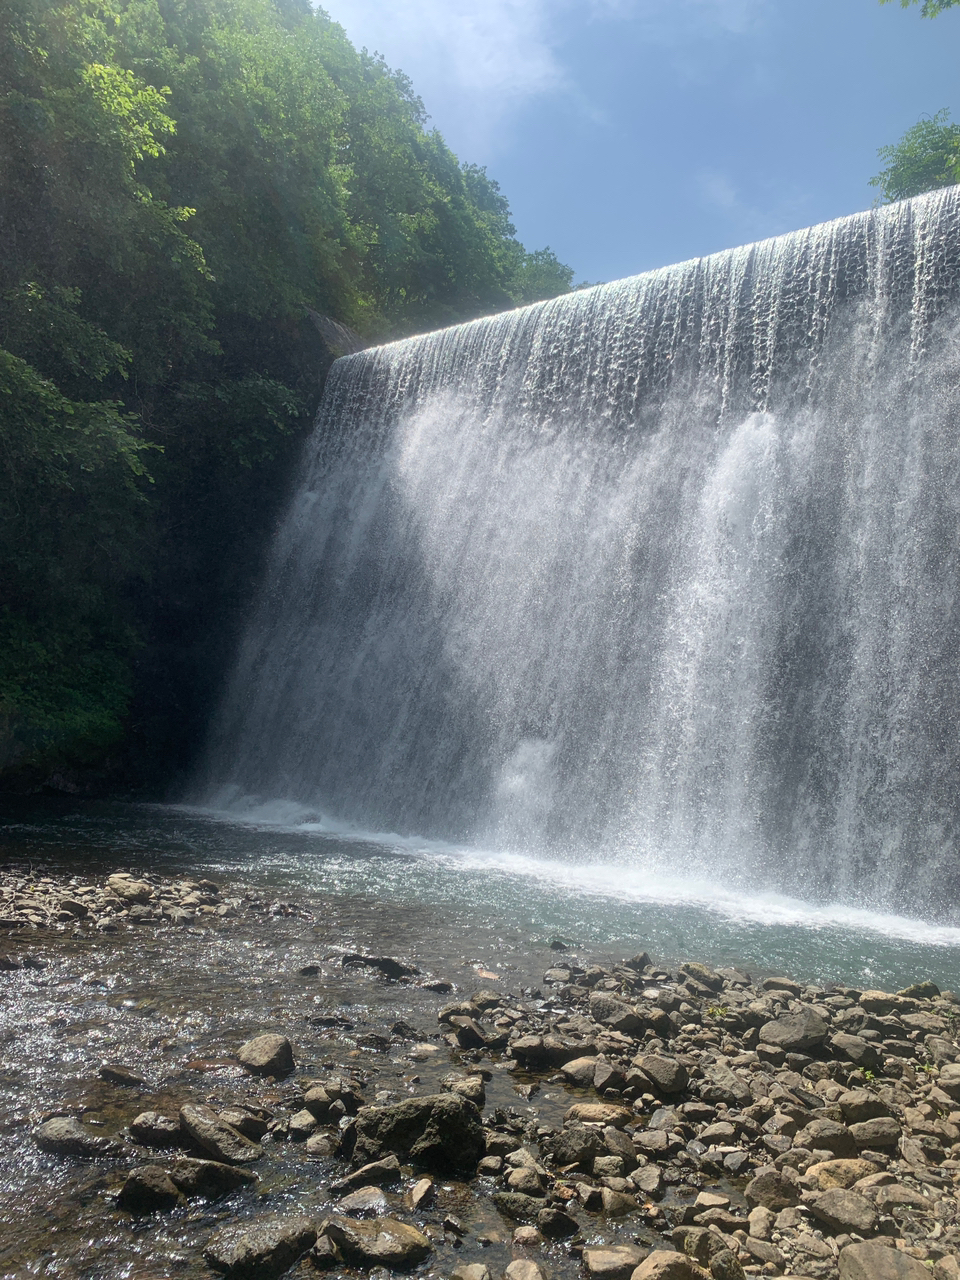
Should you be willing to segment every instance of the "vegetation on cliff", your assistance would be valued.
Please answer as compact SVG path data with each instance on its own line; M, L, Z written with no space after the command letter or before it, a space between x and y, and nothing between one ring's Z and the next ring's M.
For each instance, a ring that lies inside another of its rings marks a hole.
M208 709L297 448L310 423L331 351L310 316L330 316L373 341L431 328L568 291L573 275L548 248L529 254L516 239L506 199L482 168L461 164L434 130L407 78L349 43L341 28L304 0L6 0L0 20L0 771L102 763L121 743L128 769L154 777L184 762Z

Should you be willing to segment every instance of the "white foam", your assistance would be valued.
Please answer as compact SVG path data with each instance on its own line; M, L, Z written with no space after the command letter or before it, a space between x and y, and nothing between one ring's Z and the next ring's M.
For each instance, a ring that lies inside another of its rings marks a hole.
M180 810L221 822L234 823L266 830L284 830L370 845L431 860L460 873L534 881L568 897L587 895L629 903L696 908L733 922L754 926L795 928L809 931L836 930L874 934L923 946L960 948L960 928L835 902L818 904L772 892L749 893L711 881L665 874L662 870L603 862L589 863L537 857L508 851L464 847L437 840L366 830L296 802L279 800L267 802L248 797L224 796L225 807L177 806Z

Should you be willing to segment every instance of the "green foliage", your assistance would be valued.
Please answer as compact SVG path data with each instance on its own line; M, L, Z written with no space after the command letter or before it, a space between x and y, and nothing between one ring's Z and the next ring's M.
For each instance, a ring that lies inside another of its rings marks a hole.
M921 13L923 17L932 18L950 8L960 4L960 0L900 0L901 8L908 8L919 3L922 5ZM881 4L891 3L893 0L880 0Z
M923 119L906 132L898 143L881 148L877 154L888 163L884 170L870 180L872 185L880 188L882 201L888 202L907 198L960 181L960 126L950 121L948 112L945 108L932 117Z
M528 253L517 240L505 197L482 168L461 164L434 130L408 79L350 44L341 28L304 0L4 0L0 13L0 594L4 610L0 639L0 752L86 756L114 742L131 696L155 708L175 753L198 727L214 680L197 672L222 662L300 438L309 428L329 353L307 316L310 309L380 340L570 291L573 273L548 249ZM207 655L186 671L182 654Z

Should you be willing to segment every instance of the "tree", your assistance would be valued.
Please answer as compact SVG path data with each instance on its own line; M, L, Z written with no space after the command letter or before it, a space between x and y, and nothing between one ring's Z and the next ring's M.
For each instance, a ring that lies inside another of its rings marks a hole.
M880 148L878 154L880 158L889 162L886 168L869 180L870 184L880 188L882 201L890 202L907 198L956 183L960 178L960 125L949 121L949 110L943 109L933 117L922 119L905 133L898 143Z
M908 8L920 3L922 6L921 13L923 17L932 18L950 8L960 4L960 0L900 0L901 7ZM881 4L891 3L893 0L880 0Z
M960 126L950 121L950 111L944 108L931 117L924 117L908 130L897 143L880 148L877 155L890 163L882 172L870 179L870 184L881 189L881 202L893 202L957 183L960 179ZM960 5L960 0L900 0L901 7L908 8L920 3L922 17L932 18L952 7ZM881 5L893 0L880 0Z

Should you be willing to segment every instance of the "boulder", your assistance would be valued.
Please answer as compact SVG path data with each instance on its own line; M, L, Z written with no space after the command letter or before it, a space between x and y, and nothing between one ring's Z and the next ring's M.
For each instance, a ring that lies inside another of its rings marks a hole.
M504 1272L505 1280L546 1280L546 1274L543 1268L533 1259L516 1259L508 1264Z
M634 1009L622 1001L606 993L596 992L590 996L589 1007L590 1016L597 1022L605 1026L628 1035L636 1033L643 1029L643 1020Z
M238 1052L238 1060L243 1067L252 1073L280 1077L288 1075L294 1068L294 1057L291 1043L285 1036L270 1033L257 1036L247 1041Z
M180 1125L194 1140L201 1147L218 1162L238 1165L255 1162L263 1156L262 1148L242 1135L239 1131L219 1119L209 1107L187 1105L180 1109Z
M354 1217L373 1217L383 1215L387 1210L387 1200L382 1190L375 1186L364 1186L344 1196L338 1203L337 1207L339 1212Z
M816 1178L820 1189L824 1191L836 1188L848 1189L861 1179L876 1172L876 1167L868 1161L860 1159L835 1159L814 1164L807 1169L806 1176Z
M846 1246L840 1252L838 1262L840 1280L930 1280L931 1272L923 1263L900 1250L875 1242L864 1242Z
M321 1224L319 1234L331 1241L342 1258L349 1265L363 1268L380 1267L399 1270L408 1270L424 1260L431 1251L430 1241L417 1228L388 1217L372 1221L359 1221L343 1218L329 1218Z
M854 1124L889 1115L889 1108L877 1095L866 1089L854 1089L841 1094L837 1101L843 1115L848 1124Z
M178 1189L164 1169L157 1165L146 1165L131 1171L120 1189L117 1201L120 1207L134 1213L147 1213L157 1211L168 1211L174 1208L180 1199Z
M804 1146L812 1150L830 1151L836 1159L851 1159L857 1157L858 1145L850 1129L835 1121L826 1118L813 1121L802 1130L801 1139Z
M880 1214L891 1214L898 1208L918 1209L927 1213L933 1212L933 1201L924 1196L921 1192L901 1184L880 1187L876 1199L876 1208Z
M481 1263L473 1263L471 1264L463 1264L455 1268L451 1274L451 1280L492 1280L491 1274L487 1266Z
M756 1175L747 1185L744 1192L748 1205L752 1208L759 1205L774 1211L798 1204L800 1197L798 1188L795 1183L775 1169L765 1169Z
M85 1128L76 1117L54 1117L39 1126L34 1132L34 1140L41 1151L52 1154L88 1158L125 1155L129 1149L122 1144Z
M526 1222L535 1222L543 1207L543 1200L520 1192L502 1191L493 1193L492 1200L496 1208L506 1217L513 1221Z
M810 1207L814 1216L836 1233L855 1233L862 1236L874 1235L878 1225L877 1211L868 1199L852 1190L837 1188L824 1192L811 1202Z
M875 1118L851 1125L849 1130L858 1148L873 1148L880 1149L896 1147L901 1135L901 1127L894 1118L888 1116Z
M631 1280L711 1280L710 1274L685 1255L680 1253L657 1250L649 1255L632 1274Z
M187 1196L198 1196L212 1200L259 1181L258 1175L247 1169L214 1161L186 1158L177 1161L170 1172L171 1181Z
M954 1100L960 1102L960 1064L954 1063L948 1063L941 1068L937 1082L938 1086Z
M582 1258L584 1267L591 1280L630 1280L632 1274L644 1257L644 1250L634 1244L612 1245L584 1248Z
M638 1207L638 1202L634 1196L603 1186L601 1190L601 1201L603 1213L608 1217L614 1218L627 1216L635 1212Z
M918 1001L914 998L885 992L877 990L870 990L862 993L859 1000L860 1006L869 1013L882 1017L897 1013L905 1013L914 1012L919 1008Z
M579 1224L570 1214L561 1209L553 1207L549 1207L540 1210L537 1216L537 1226L546 1239L562 1239L576 1234L579 1230Z
M564 1116L564 1123L592 1124L622 1128L637 1120L636 1113L626 1108L609 1103L576 1103L567 1110Z
M385 1159L367 1164L330 1184L330 1190L336 1194L343 1194L367 1186L377 1186L381 1187L391 1185L399 1181L401 1176L400 1163L395 1155L389 1155Z
M107 878L106 889L117 898L127 905L135 903L146 904L154 895L154 889L148 882L136 879L128 873L116 873Z
M407 1099L399 1104L361 1107L356 1118L356 1134L355 1159L374 1162L388 1152L438 1171L465 1170L472 1172L485 1152L485 1140L478 1108L467 1099L455 1094L439 1094Z
M139 1114L129 1125L130 1135L136 1142L146 1146L161 1148L182 1145L184 1136L179 1120L154 1111L147 1111Z
M552 1155L557 1165L561 1167L591 1163L593 1159L605 1152L606 1148L602 1135L596 1128L588 1128L581 1124L571 1124L550 1138L545 1145Z
M596 1070L599 1060L596 1056L584 1056L572 1060L562 1066L562 1074L574 1085L585 1088L590 1087L593 1083Z
M316 1242L317 1232L307 1217L291 1217L260 1223L228 1226L217 1232L210 1240L204 1252L205 1259L212 1268L236 1280L270 1280L281 1275L296 1263Z
M689 1077L686 1067L674 1059L658 1055L638 1055L633 1061L633 1065L639 1069L650 1081L658 1093L665 1095L681 1093L687 1088Z
M882 1055L874 1044L857 1035L840 1032L834 1035L830 1041L830 1047L837 1057L848 1061L860 1068L872 1071L878 1071L882 1064Z
M829 1030L828 1023L811 1007L804 1007L800 1012L784 1015L764 1024L760 1029L759 1039L762 1043L778 1047L789 1053L802 1053L822 1045L826 1038Z

